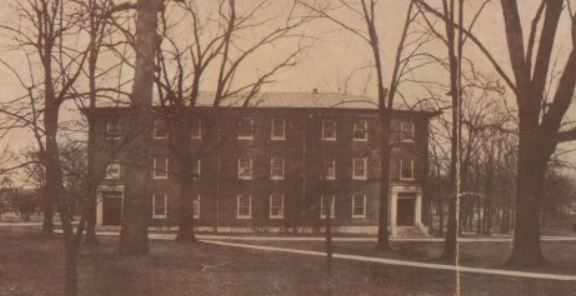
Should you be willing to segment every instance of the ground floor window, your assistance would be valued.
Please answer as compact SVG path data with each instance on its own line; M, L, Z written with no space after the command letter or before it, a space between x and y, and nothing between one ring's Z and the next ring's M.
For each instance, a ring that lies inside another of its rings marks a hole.
M357 193L352 196L352 218L365 218L366 216L366 194L364 193Z
M201 198L200 194L196 195L196 196L193 201L193 215L194 219L199 219L200 217L201 204L200 203Z
M331 218L335 218L335 196L333 195L321 195L320 202L320 218L322 219L326 219L329 209L330 217ZM329 208L328 206L329 203Z
M252 216L252 198L250 194L239 194L237 197L237 218L240 219L250 219Z
M270 208L269 217L272 219L283 219L284 217L284 195L282 194L274 193L270 195Z
M153 197L153 218L166 218L167 216L167 195L165 194L154 194Z

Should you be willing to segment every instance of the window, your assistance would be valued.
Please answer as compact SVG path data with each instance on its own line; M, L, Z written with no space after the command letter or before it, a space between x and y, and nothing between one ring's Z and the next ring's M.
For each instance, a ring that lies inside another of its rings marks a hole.
M400 179L403 180L414 180L415 178L415 165L414 160L400 160Z
M153 129L153 135L154 139L166 139L168 136L168 131L167 129L165 120L162 118L158 118L154 120Z
M167 179L168 175L168 164L169 160L168 159L164 157L159 157L161 158L154 158L153 161L153 178L156 179Z
M322 219L326 219L327 215L327 206L328 202L330 205L329 210L330 208L330 218L335 218L335 196L330 194L327 198L325 195L321 195L320 202L320 218Z
M357 193L352 196L352 218L365 218L366 216L366 195L365 193L359 194Z
M283 219L284 217L284 195L282 194L274 193L270 195L270 210L269 215L270 219Z
M199 119L197 119L192 121L191 134L191 139L194 140L198 140L202 139L202 121Z
M200 205L201 207L200 202L201 198L200 194L197 194L193 201L193 218L195 219L199 219L200 217L200 209L201 211Z
M414 140L415 132L414 123L411 121L405 121L401 122L401 131L400 136L401 142L413 142Z
M284 168L285 162L284 158L280 157L272 157L271 160L271 179L274 180L280 180L284 179Z
M336 178L336 160L329 160L324 162L324 174L325 180L335 180Z
M336 121L332 120L323 120L322 123L322 140L327 141L336 141Z
M237 218L240 219L251 219L252 215L252 199L251 195L247 194L239 194L237 197Z
M201 175L201 161L202 160L198 159L194 161L193 170L193 178L196 179L200 177Z
M153 197L153 218L166 218L167 216L167 195L165 194L154 194Z
M251 180L253 177L253 160L250 158L243 157L238 159L238 178L240 179L247 180Z
M353 161L353 176L352 176L354 180L366 180L367 178L367 159L365 158L354 158Z
M121 165L118 163L114 162L112 163L111 163L107 166L106 171L105 179L112 180L116 179L120 179L121 169Z
M253 138L253 120L251 119L240 119L239 124L238 139L243 140L252 140Z
M285 120L281 119L272 119L271 126L271 140L284 140L286 139L285 130Z
M120 120L118 119L108 119L106 122L106 138L109 140L117 140L121 139L121 132L122 134Z
M358 120L353 123L353 140L356 141L367 141L368 139L368 121L366 120Z

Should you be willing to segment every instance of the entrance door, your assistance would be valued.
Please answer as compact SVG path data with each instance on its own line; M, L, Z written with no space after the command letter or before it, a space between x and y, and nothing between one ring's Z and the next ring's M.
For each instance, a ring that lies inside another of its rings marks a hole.
M397 226L414 226L415 216L415 198L399 198L397 201Z
M116 226L121 224L122 214L122 203L123 201L122 196L122 192L117 192L111 191L109 192L102 192L103 212L102 225L111 225Z

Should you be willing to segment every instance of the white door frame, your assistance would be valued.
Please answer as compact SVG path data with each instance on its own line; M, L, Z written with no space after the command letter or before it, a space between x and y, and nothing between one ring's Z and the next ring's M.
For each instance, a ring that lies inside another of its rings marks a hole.
M422 190L421 186L413 185L396 185L391 185L390 214L390 232L391 236L396 236L398 228L397 223L398 199L400 199L399 195L403 193L409 193L415 195L415 219L413 227L424 228L424 226L422 223Z

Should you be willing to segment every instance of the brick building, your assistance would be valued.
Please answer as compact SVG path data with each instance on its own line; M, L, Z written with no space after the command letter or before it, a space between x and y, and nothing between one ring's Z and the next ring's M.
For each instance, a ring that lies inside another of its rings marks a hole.
M311 232L321 230L328 211L324 205L331 204L332 225L335 232L375 233L377 229L379 196L379 121L376 107L369 98L319 93L261 93L247 108L241 108L237 102L230 102L229 107L216 109L208 106L208 99L201 99L196 107L190 111L194 124L189 128L192 141L191 153L196 159L195 174L195 225L202 231L237 232L266 231L294 231ZM428 125L432 112L398 110L393 113L391 179L390 217L392 236L403 230L425 231L423 205L424 191L427 168ZM166 125L159 109L154 124L154 131L150 131L149 160L149 178L150 220L152 226L177 226L179 201L171 175L171 163ZM123 196L126 187L125 178L127 172L123 160L128 151L121 151L109 166L106 178L99 187L97 220L100 225L119 225L121 218ZM97 159L103 159L107 145L114 145L127 133L126 119L129 114L129 108L102 108L90 114L97 122L94 133L102 147L96 150Z

